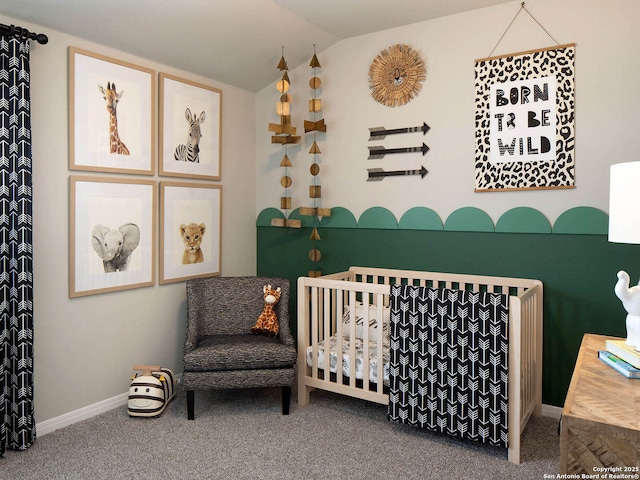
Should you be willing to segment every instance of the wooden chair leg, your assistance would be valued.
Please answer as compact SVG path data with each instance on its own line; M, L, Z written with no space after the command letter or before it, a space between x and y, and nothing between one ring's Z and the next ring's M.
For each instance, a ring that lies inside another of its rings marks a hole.
M284 415L288 415L289 413L290 408L291 392L291 387L289 386L283 386L282 389L282 414Z
M190 390L186 391L187 397L187 404L188 416L188 420L194 420L194 391Z

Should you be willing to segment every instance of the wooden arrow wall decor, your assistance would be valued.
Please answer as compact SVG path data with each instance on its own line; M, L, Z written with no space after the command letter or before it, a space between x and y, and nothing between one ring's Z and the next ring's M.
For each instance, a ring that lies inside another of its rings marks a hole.
M380 181L384 180L384 178L392 176L401 176L420 175L422 179L429 173L423 165L421 168L417 170L407 170L385 171L381 168L376 168L368 169L368 177L367 181Z
M389 135L410 134L408 133L422 132L423 136L427 134L430 130L429 126L425 121L421 126L407 127L391 129L387 129L383 127L375 127L369 128L369 141L376 140L383 140ZM423 156L429 151L429 147L423 142L421 146L410 147L388 148L381 146L369 146L369 160L376 160L383 159L386 155L397 154L417 153L421 152ZM392 176L401 176L420 175L423 179L428 173L424 166L419 169L385 171L381 168L376 168L368 169L368 176L367 181L382 181L385 177Z
M381 146L372 146L368 147L370 152L368 159L382 159L385 155L390 154L411 153L422 152L422 155L424 155L429 151L429 147L424 143L419 147L406 147L386 149L385 147Z
M431 128L424 122L422 126L415 127L411 127L392 129L386 129L383 127L377 127L369 128L370 132L370 136L369 141L376 140L380 140L384 139L388 135L411 133L415 132L422 131L424 136Z

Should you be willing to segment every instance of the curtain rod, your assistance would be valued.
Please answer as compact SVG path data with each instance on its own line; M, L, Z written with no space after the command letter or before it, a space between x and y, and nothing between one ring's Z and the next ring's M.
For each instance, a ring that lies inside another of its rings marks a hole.
M13 25L7 26L9 25L0 24L0 33L8 33L8 34L25 40L28 39L35 40L39 43L44 45L48 43L48 39L47 35L43 34L37 34L30 31L24 28L17 26Z

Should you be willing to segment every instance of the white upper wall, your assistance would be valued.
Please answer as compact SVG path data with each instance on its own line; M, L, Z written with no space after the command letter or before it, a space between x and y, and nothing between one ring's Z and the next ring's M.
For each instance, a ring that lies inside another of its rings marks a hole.
M474 61L488 56L520 8L520 1L358 37L341 42L317 54L322 67L318 74L322 81L320 93L328 133L318 135L323 207L344 206L358 217L367 208L381 206L391 210L398 219L413 206L425 206L435 210L444 221L452 211L465 206L475 206L487 212L495 222L505 211L518 206L532 207L544 213L552 224L561 213L574 206L590 206L608 211L609 164L640 160L636 135L640 97L637 93L640 71L636 48L640 43L640 32L636 21L640 16L640 2L633 0L528 0L525 7L560 44L576 43L575 80L576 115L575 189L474 193L474 113ZM368 66L380 51L396 43L406 44L421 53L428 70L421 93L405 106L392 108L384 106L371 97L368 85ZM256 97L257 213L266 207L279 208L282 148L271 144L267 124L280 121L274 107L280 96L273 85L260 91ZM307 193L312 177L308 170L314 156L308 153L312 140L304 135L303 120L312 118L308 111L310 67L307 63L290 71L293 123L304 138L302 145L287 147L293 166L288 173L293 179L293 208L312 205ZM432 127L428 134L399 135L384 140L385 147L420 145L423 140L431 149L424 157L419 153L388 156L384 161L367 160L369 128L380 126L391 128L419 126L423 121ZM554 42L525 11L521 12L492 55L498 55L554 46ZM382 182L366 182L367 168L404 169L417 168L424 165L430 172L423 180L416 176L386 179ZM313 53L313 45L309 45L309 59Z
M72 299L68 298L69 230L69 175L83 175L151 179L157 181L185 181L178 178L136 175L100 174L68 170L67 48L73 46L222 89L223 93L222 129L222 179L223 193L221 270L223 275L256 275L255 190L255 97L254 93L139 58L35 25L0 15L0 23L20 25L38 33L46 33L50 39L47 45L33 44L31 52L31 103L32 109L34 272L34 365L35 385L34 394L36 421L40 422L125 393L128 389L134 365L157 364L181 372L186 315L184 282L98 295Z

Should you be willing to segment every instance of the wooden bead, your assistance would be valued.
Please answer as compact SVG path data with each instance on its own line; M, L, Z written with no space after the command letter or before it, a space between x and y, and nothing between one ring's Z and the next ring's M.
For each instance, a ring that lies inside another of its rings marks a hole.
M289 188L292 184L292 178L289 176L283 176L281 179L281 185L285 188Z
M309 185L309 198L321 198L321 186L315 186L311 185L310 187Z
M314 262L316 262L320 260L321 258L321 252L317 249L313 249L309 251L309 259Z

